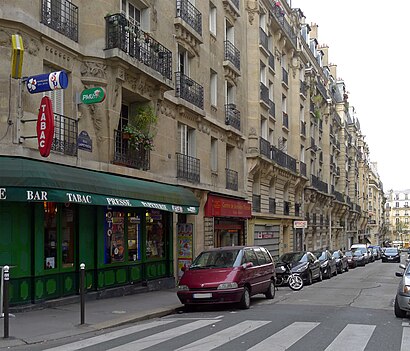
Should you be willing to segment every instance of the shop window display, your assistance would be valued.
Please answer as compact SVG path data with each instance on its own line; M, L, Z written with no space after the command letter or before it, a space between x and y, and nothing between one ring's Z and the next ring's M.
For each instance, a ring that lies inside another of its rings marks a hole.
M105 228L106 238L106 250L105 263L120 262L124 262L124 213L120 211L115 211L107 208L106 215L106 224Z
M140 239L141 231L141 219L139 215L135 213L127 213L127 229L128 251L128 261L134 261L141 260L141 249L140 245L141 237Z
M44 269L53 269L57 268L57 204L53 202L44 202L44 260Z
M163 225L163 216L159 210L151 209L146 211L146 255L147 259L157 258L161 258L165 257L165 235Z
M62 226L61 225L62 235L62 267L74 267L74 235L75 231L74 220L75 209L69 204L66 204L62 209L62 216L61 220Z

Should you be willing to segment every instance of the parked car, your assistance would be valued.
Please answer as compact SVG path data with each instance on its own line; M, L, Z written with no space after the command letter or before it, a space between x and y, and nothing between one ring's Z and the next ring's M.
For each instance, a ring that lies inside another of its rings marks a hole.
M317 251L313 251L313 253L318 259L320 261L322 272L323 277L326 278L330 279L333 275L337 275L336 261L335 259L328 250L315 250Z
M381 255L382 251L380 246L376 245L371 245L373 246L370 246L376 254L375 259L377 260L381 259Z
M230 246L211 249L204 251L197 256L189 268L185 269L183 274L179 282L177 295L182 304L188 307L195 305L233 303L239 303L240 307L246 309L250 307L250 302L251 296L258 294L265 294L266 298L273 299L275 295L275 264L268 250L262 247L256 246Z
M340 250L336 250L332 252L332 255L335 259L336 263L337 272L341 274L344 272L346 272L349 270L348 257Z
M369 247L367 250L368 254L369 262L375 262L376 258L375 252L374 252L372 248Z
M289 264L291 267L291 272L299 274L302 278L305 284L309 285L315 280L322 281L322 273L319 260L312 253L308 251L299 251L297 252L292 252L286 253L281 256L276 264L277 268L281 267L285 264Z
M370 256L368 250L367 245L365 244L354 244L352 245L351 246L351 250L354 251L358 250L364 255L364 259L365 263L366 264L370 262L369 257Z
M400 252L398 248L392 247L388 247L390 248L386 248L385 250L382 254L382 262L395 262L400 263Z
M349 268L356 268L358 265L358 261L357 256L354 255L353 251L347 251L346 250L345 255L347 258ZM363 260L363 255L362 258Z
M396 276L401 277L397 290L395 298L394 309L395 316L398 318L405 318L407 313L410 312L410 264L405 265L400 263L400 268L404 271L396 272Z
M357 266L365 266L367 262L367 257L365 253L360 249L352 251L354 256L355 257L356 257Z

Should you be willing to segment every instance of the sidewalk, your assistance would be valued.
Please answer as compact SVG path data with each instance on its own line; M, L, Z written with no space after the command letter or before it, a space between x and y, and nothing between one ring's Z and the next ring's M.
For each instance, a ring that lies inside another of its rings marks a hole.
M10 315L9 322L9 338L4 340L4 318L0 318L0 349L19 345L35 343L47 340L54 340L70 336L107 328L117 326L128 323L170 314L183 307L178 298L175 289L144 292L132 295L95 300L85 301L85 324L80 326L80 306L79 302L36 310L13 313L14 317Z

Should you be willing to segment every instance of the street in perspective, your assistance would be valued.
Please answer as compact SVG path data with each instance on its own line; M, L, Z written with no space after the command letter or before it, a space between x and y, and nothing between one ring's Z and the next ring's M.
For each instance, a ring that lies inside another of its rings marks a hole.
M6 348L10 350L53 350L57 351L82 350L208 350L291 350L296 351L317 350L345 350L404 351L410 349L410 320L407 316L403 318L397 318L394 313L394 303L396 291L400 280L396 273L404 270L396 263L384 262L380 259L324 280L305 286L300 291L294 291L287 286L278 286L273 300L257 294L251 298L250 309L241 309L236 306L226 305L205 305L187 310L183 308L160 318L154 318L136 323L128 323L118 327L64 336L56 339L39 341L26 345L22 344ZM17 327L19 319L33 312L16 313L12 327ZM401 254L401 262L406 265L407 252ZM109 310L110 300L105 300L103 306ZM37 328L33 326L27 326L26 334L30 334L30 328ZM36 320L39 325L47 321ZM0 344L4 348L4 339Z

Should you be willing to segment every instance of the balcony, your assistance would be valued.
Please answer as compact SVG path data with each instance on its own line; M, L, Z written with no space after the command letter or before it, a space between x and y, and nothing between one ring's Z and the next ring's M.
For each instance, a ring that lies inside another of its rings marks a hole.
M265 83L260 82L260 100L266 104L266 106L269 106L269 100L270 102L269 95L269 89L268 87L263 84Z
M67 0L42 0L41 15L41 23L49 27L76 42L78 42L78 7L73 4Z
M180 18L186 22L190 26L200 35L202 36L202 15L200 11L188 0L176 0L176 18Z
M240 116L240 111L236 109L236 105L231 103L225 105L225 123L226 125L230 125L236 129L240 131L241 130L240 125L241 120Z
M238 172L235 171L230 169L226 169L226 189L237 191L238 191Z
M114 158L113 163L118 164L137 169L144 170L150 170L150 150L145 149L142 145L136 148L130 146L130 140L126 138L126 133L119 130L114 130Z
M344 203L344 198L343 194L337 191L334 191L333 194L334 195L336 200L339 202Z
M300 161L299 164L300 169L299 170L301 175L306 176L307 176L307 166L304 162Z
M234 67L240 70L240 52L229 40L225 40L224 45L224 60L226 60L230 62L234 65Z
M200 183L200 160L191 156L185 155L177 152L177 178L185 180L192 183Z
M290 156L286 153L280 150L274 146L271 146L271 159L277 163L279 165L295 173L296 173L296 159Z
M77 156L78 121L72 118L68 117L55 113L54 114L54 135L51 150L62 153L66 155L73 156Z
M254 212L261 212L261 197L262 196L253 194L252 197L252 208Z
M176 92L176 97L179 97L196 106L201 109L203 109L204 103L204 90L202 86L189 77L180 72L176 72L176 84L175 88Z
M269 100L269 115L274 118L276 118L275 105L275 103L271 100Z
M147 33L143 32L140 28L131 24L123 14L116 14L105 17L106 23L106 49L112 49L116 48L124 52L132 58L151 68L162 75L164 77L171 80L172 78L172 52L155 40Z
M269 142L263 138L261 136L260 141L260 154L265 156L270 159L271 157L271 146Z
M320 180L319 179L319 178L313 175L311 175L311 179L312 187L316 189L321 192L326 193L328 193L328 184Z
M265 51L266 49L266 52L269 52L268 41L268 36L262 28L260 26L259 31L259 42L260 46L262 46Z
M269 198L269 212L273 214L276 214L276 202L275 198Z
M288 36L289 40L292 44L294 49L298 48L297 47L297 37L292 27L287 21L285 18L285 15L282 8L280 6L276 6L273 1L269 3L270 12L273 14L273 17L279 25L285 34Z

